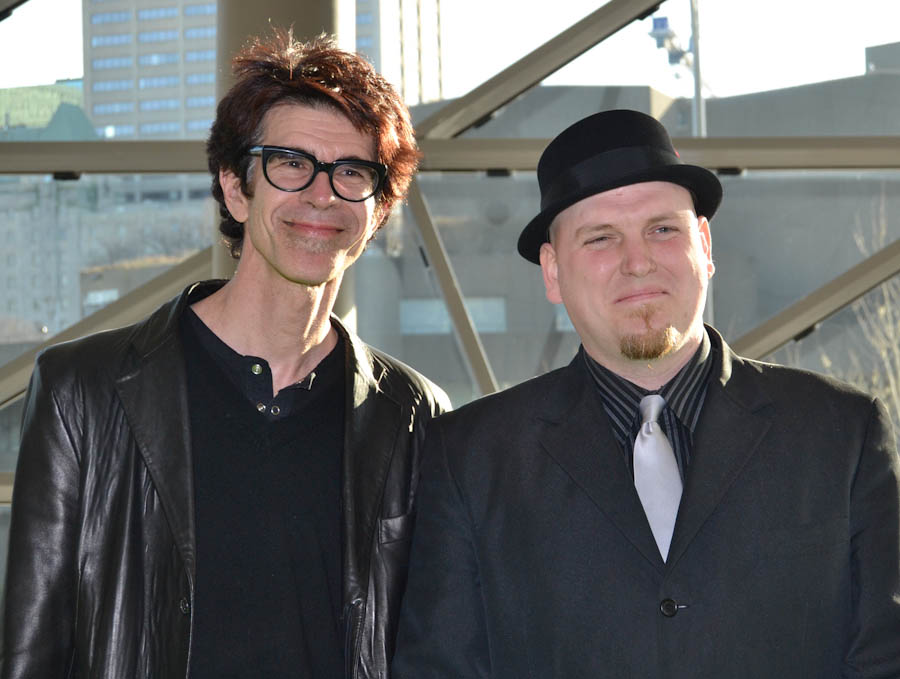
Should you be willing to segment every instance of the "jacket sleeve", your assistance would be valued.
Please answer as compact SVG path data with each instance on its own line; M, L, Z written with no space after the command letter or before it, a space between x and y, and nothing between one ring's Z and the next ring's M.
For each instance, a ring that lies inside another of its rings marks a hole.
M471 679L491 676L482 598L471 524L461 494L448 464L440 420L430 423L426 439L417 520L413 541L408 584L401 611L397 648L393 666L392 679Z
M876 401L873 407L853 482L850 500L851 563L853 620L842 675L849 678L883 679L900 677L900 461L888 414L882 404Z
M72 659L76 594L76 553L79 536L79 460L72 422L61 412L60 401L42 373L39 358L26 397L21 442L15 480L10 523L5 603L2 612L2 644L0 648L0 679L49 679L66 676Z

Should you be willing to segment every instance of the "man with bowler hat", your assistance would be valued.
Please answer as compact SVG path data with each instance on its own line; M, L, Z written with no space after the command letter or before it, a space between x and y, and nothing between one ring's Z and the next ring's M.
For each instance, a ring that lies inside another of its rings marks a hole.
M715 174L681 162L664 128L651 117L632 111L607 111L576 122L551 142L538 164L542 211L523 229L518 253L541 267L549 301L564 304L583 345L569 365L439 417L428 426L416 531L394 665L394 679L473 678L649 678L772 679L900 676L900 465L887 413L879 401L831 378L737 357L715 329L701 322L707 287L714 270L709 225L723 194Z

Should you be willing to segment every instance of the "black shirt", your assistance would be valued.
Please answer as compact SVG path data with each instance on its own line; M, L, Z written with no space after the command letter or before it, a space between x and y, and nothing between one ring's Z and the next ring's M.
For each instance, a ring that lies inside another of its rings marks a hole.
M341 341L304 381L273 394L271 372L266 360L233 352L188 309L182 320L189 392L197 545L197 560L190 678L197 679L247 678L251 677L336 679L343 675L340 490L344 419L344 347Z
M587 367L599 389L604 407L612 426L613 432L623 451L633 472L633 452L634 442L641 425L639 406L642 397L652 393L659 393L667 403L660 417L660 424L671 442L683 481L690 463L693 441L693 434L705 399L707 388L714 363L712 356L714 349L705 330L702 343L690 360L671 380L656 391L648 391L605 368L582 350Z

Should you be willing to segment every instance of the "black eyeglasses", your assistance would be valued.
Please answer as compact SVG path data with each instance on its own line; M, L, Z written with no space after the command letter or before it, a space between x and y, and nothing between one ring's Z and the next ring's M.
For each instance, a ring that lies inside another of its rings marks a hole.
M340 160L330 163L320 161L310 154L299 150L274 146L263 145L251 147L247 153L254 156L261 156L264 176L273 187L286 192L297 192L310 186L319 172L326 172L329 177L331 188L338 197L350 202L361 202L375 194L381 186L387 173L386 166L376 162L361 160Z

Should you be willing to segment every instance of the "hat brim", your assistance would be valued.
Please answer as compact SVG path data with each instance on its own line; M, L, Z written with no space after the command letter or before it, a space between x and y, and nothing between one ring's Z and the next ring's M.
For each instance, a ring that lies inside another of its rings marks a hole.
M705 168L691 165L678 164L651 168L619 177L614 180L599 181L595 184L588 184L581 190L567 194L566 198L548 206L526 225L519 237L517 248L520 255L529 261L536 264L540 263L539 255L542 244L548 241L548 229L554 218L561 212L572 205L590 196L627 185L655 181L664 181L679 185L691 191L695 200L695 211L697 215L712 219L722 200L722 187L716 175Z

